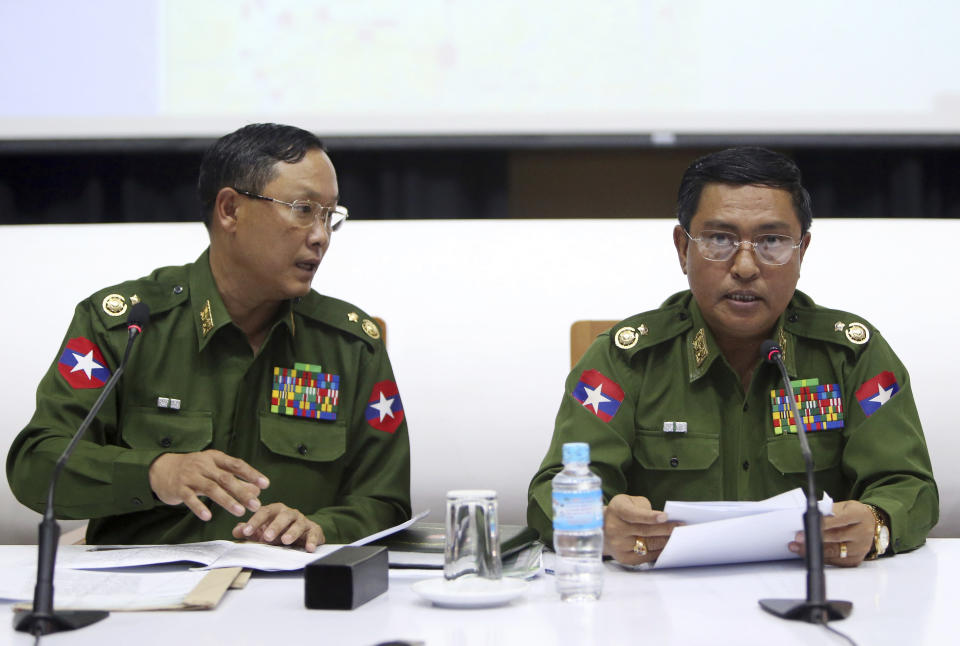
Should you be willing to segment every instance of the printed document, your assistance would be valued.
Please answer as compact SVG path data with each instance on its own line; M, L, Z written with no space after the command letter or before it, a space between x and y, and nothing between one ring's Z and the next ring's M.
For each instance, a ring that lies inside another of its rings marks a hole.
M728 501L701 502L666 501L664 510L670 520L687 523L674 529L667 544L653 567L657 569L664 568L790 559L801 558L788 550L788 544L803 527L803 514L806 509L806 499L802 489L798 488L765 500L745 502ZM817 505L823 515L832 515L833 500L825 494Z

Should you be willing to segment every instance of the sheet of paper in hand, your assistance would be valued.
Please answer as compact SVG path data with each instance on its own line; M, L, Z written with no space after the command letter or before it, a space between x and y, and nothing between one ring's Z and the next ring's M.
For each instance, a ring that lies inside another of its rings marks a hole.
M806 508L806 500L802 489L798 488L762 501L734 502L723 501L699 502L667 501L664 509L670 521L680 521L687 524L675 528L666 546L656 561L654 568L665 568L790 559L800 558L788 550L788 544L803 527L803 514ZM826 493L817 505L823 515L832 515L833 500Z

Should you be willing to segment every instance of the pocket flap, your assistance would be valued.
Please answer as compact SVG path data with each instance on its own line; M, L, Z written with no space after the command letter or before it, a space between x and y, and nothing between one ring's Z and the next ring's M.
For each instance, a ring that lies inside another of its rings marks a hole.
M767 444L767 456L771 464L782 474L792 474L803 473L805 469L799 438L794 434L785 435L769 440ZM820 471L836 467L840 463L841 457L842 436L840 432L832 431L825 431L807 435L814 462L814 471Z
M260 437L263 444L275 454L315 462L329 462L337 459L344 455L346 448L346 421L329 422L300 419L293 417L261 412L260 417Z
M138 407L134 407L127 412L121 427L121 434L125 443L135 449L155 449L160 448L173 452L182 453L200 451L211 445L213 436L212 413L208 411L173 411Z
M636 459L645 469L662 470L707 470L719 457L719 436L699 436L677 433L641 432L637 437L633 452Z

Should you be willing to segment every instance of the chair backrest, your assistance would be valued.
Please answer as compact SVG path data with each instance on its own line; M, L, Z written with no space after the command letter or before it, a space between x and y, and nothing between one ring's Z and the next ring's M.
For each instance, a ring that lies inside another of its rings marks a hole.
M373 319L377 325L379 327L382 341L386 348L387 336L387 327L385 322L381 317L374 316Z
M571 326L571 343L570 348L571 368L577 363L591 343L595 340L597 336L610 329L618 321L614 320L582 320L574 322Z

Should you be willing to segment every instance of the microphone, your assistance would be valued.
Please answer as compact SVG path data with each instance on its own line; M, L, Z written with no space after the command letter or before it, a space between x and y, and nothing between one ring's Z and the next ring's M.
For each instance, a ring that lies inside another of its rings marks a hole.
M123 358L54 467L47 495L47 502L42 521L39 526L38 549L38 572L32 611L16 611L14 618L14 627L17 631L30 633L36 636L77 629L101 620L110 613L103 611L62 611L57 613L53 611L54 588L53 583L57 547L60 534L60 528L54 516L54 492L59 475L79 441L123 373L135 339L142 333L149 321L149 307L141 301L131 308L127 319L128 339Z
M758 602L764 610L782 618L824 624L832 619L845 619L853 609L850 601L826 600L823 547L823 541L821 532L822 518L817 502L814 480L814 462L806 435L806 430L796 402L790 379L783 361L781 348L772 340L765 340L761 345L761 353L766 362L776 364L780 370L785 392L791 405L793 417L798 427L798 434L806 470L806 490L807 508L803 516L806 545L807 593L806 600L788 599L762 599Z

